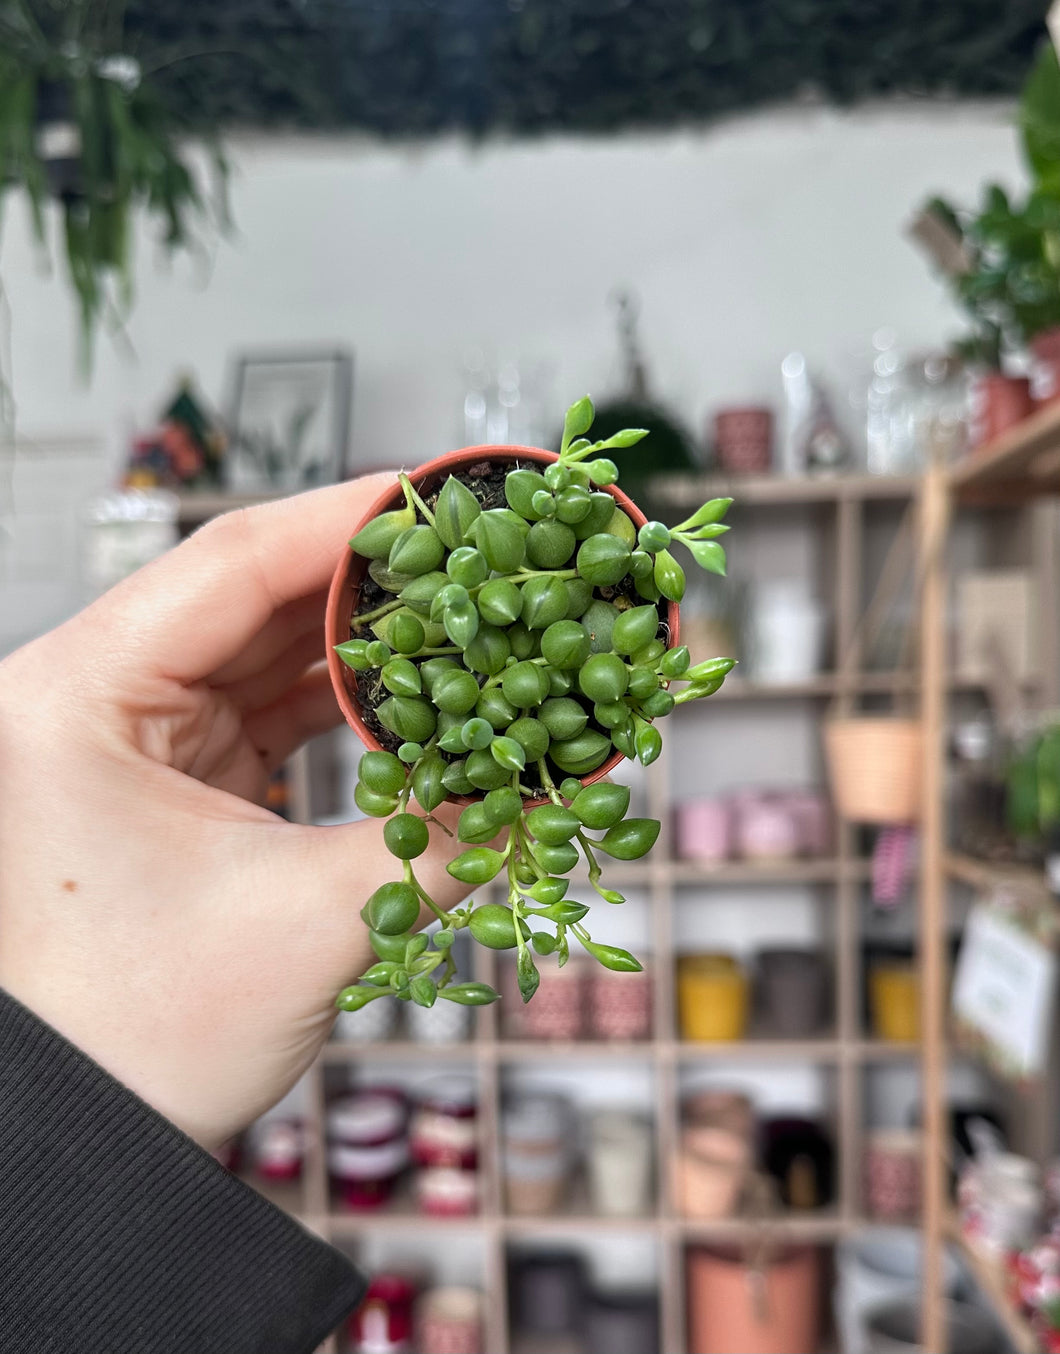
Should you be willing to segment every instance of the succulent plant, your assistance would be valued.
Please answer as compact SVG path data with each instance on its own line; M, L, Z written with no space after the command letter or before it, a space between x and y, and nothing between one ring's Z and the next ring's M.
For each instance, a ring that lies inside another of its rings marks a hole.
M485 506L469 484L450 475L429 507L406 475L399 476L405 503L368 521L350 541L376 586L370 609L354 610L350 638L335 648L372 698L375 717L393 749L368 750L361 758L355 800L362 812L385 819L384 842L401 866L401 877L376 889L361 911L378 961L338 997L339 1008L354 1011L386 993L428 1007L440 998L468 1005L488 1004L498 996L486 983L456 982L451 943L461 928L486 948L517 951L517 983L526 1002L540 983L534 955L568 961L571 939L611 971L636 971L642 966L628 951L593 940L585 923L590 908L568 896L570 874L584 857L592 890L610 906L625 900L602 882L602 856L628 862L647 855L659 837L658 821L629 816L630 790L619 783L583 783L617 754L650 765L663 749L656 722L680 705L715 693L734 663L726 657L691 665L687 647L668 647L667 604L681 601L686 577L671 548L680 544L701 568L723 575L726 555L718 540L730 499L712 499L674 529L652 520L637 528L608 489L618 477L607 450L633 446L646 432L630 428L596 443L587 438L595 410L587 396L567 410L560 454L541 469L518 463L503 476L504 507ZM414 861L427 849L435 810L454 797L464 802L456 833L465 848L447 867L451 876L476 889L503 875L507 898L442 911L416 877ZM414 932L423 904L442 922L433 936Z

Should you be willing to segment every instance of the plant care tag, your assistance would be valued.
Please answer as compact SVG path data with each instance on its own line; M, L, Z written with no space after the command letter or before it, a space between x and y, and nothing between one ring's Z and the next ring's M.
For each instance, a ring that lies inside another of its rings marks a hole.
M1053 900L1043 895L1040 905L1028 911L1028 899L1014 900L1000 893L996 899L978 902L970 913L957 963L952 998L954 1014L961 1033L1002 1075L1029 1080L1045 1071L1056 975L1056 955L1051 943Z

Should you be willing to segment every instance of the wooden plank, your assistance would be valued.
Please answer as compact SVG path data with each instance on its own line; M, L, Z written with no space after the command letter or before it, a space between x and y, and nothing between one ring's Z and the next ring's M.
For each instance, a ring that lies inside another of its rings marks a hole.
M652 481L652 497L659 502L675 508L687 507L691 511L710 498L733 497L736 506L765 506L804 503L828 503L845 500L898 499L912 498L918 486L918 477L858 475L851 474L828 477L786 477L778 475L735 477L688 475L661 476Z
M977 501L987 505L1023 501L1036 496L1060 493L1060 461L1056 458L1060 447L1060 402L1047 405L986 446L978 449L948 470L949 487L965 501Z
M947 1230L1018 1354L1039 1354L1040 1344L1030 1324L1009 1298L1004 1272L1000 1263L975 1248L963 1237L956 1219L950 1218Z
M945 922L946 906L944 791L943 775L946 708L945 669L945 611L947 588L944 557L949 509L946 469L932 466L926 473L918 518L918 556L923 575L921 606L920 651L923 731L919 955L921 975L921 1093L924 1106L922 1328L921 1337L925 1350L939 1350L945 1346L942 1270L945 1228L946 1176L943 1151L949 1134L944 1104L946 1065L944 1014L946 986Z

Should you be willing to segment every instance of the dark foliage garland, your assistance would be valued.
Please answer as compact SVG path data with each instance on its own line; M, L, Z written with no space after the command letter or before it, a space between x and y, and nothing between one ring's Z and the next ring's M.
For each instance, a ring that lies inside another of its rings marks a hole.
M127 27L135 49L169 97L203 126L259 125L359 129L387 136L412 137L459 129L473 133L535 134L559 129L594 132L695 123L784 99L815 97L846 103L880 95L979 96L1016 94L1042 35L1047 0L681 0L131 0Z

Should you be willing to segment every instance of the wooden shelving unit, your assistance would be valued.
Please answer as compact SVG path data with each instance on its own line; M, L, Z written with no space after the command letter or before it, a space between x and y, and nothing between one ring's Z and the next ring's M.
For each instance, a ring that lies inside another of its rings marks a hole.
M921 874L922 1043L920 1053L925 1106L924 1206L923 1343L930 1350L943 1345L941 1263L946 1239L957 1245L1019 1354L1034 1354L1040 1347L1033 1330L1011 1302L999 1267L966 1243L948 1210L944 1104L946 1063L949 1055L945 1016L948 885L954 883L982 892L1010 883L1042 882L1038 874L1017 866L983 861L947 851L943 807L947 684L942 640L950 571L947 548L954 516L961 507L984 509L1023 507L1060 494L1060 404L1052 403L953 467L935 466L926 474L921 500L919 551L925 578L921 612L921 675L925 734ZM1038 603L1047 653L1042 670L1050 675L1041 697L1056 702L1056 514L1048 525L1039 582L1047 586ZM1045 1105L1023 1098L1020 1113L1044 1113Z

